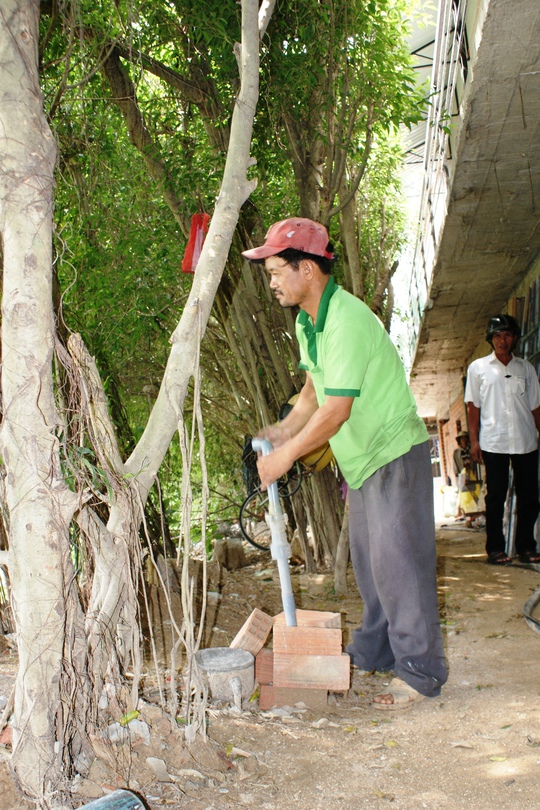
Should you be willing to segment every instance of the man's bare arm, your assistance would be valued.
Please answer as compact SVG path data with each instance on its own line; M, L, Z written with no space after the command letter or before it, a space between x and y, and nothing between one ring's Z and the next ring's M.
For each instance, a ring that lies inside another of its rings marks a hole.
M335 435L344 422L349 418L354 397L340 397L330 396L325 400L324 404L316 409L305 423L287 440L267 456L258 459L258 470L263 490L287 472L296 460L322 445ZM294 430L298 429L303 417L291 422ZM296 406L289 416L293 415ZM304 416L307 411L301 410Z
M474 461L478 463L482 463L482 456L479 441L480 415L480 408L478 408L471 402L467 402L467 408L468 418L469 434L471 446L471 455Z
M274 448L277 449L298 434L307 423L318 408L316 395L311 376L308 372L306 376L306 381L300 392L298 398L289 414L281 421L273 425L266 427L257 434L259 438L264 438L271 442Z

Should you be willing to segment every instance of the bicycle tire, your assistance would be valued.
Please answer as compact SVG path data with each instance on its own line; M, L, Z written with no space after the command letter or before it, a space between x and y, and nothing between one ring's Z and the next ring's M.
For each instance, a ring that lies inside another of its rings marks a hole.
M240 530L244 538L254 547L259 550L266 551L270 551L271 537L270 530L265 521L265 512L267 511L268 497L267 493L257 489L244 500L241 506L239 514L239 524ZM255 535L256 528L249 528L249 522L259 525L264 522L264 529ZM261 541L264 536L265 542L258 542L257 540ZM251 536L250 531L256 536Z
M302 484L303 476L303 469L301 464L297 461L289 471L286 476L278 481L278 493L281 498L289 498L297 492Z

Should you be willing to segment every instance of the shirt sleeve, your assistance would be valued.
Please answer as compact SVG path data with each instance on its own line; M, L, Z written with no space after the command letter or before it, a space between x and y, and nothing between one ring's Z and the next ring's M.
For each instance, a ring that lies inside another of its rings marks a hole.
M533 411L540 406L540 383L535 369L530 362L527 362L528 380L528 397L530 410Z
M371 331L372 327L368 318L359 330L359 324L348 323L348 319L336 319L332 324L326 324L324 338L324 391L326 396L346 396L359 397L370 358L373 352L373 336Z
M480 381L479 374L474 362L469 367L467 374L467 379L464 400L466 404L470 402L477 408L481 408L480 385Z

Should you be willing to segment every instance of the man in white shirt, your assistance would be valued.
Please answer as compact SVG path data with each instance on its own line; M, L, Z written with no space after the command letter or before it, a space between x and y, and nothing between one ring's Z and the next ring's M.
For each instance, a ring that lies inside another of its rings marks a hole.
M513 350L520 336L519 327L515 319L507 315L497 315L490 319L485 337L493 348L492 354L474 361L468 370L465 400L467 404L472 458L479 463L483 461L486 472L486 526L488 563L505 566L513 561L506 555L503 528L504 506L508 487L510 462L513 470L517 503L516 552L522 563L540 564L534 536L534 526L539 513L538 472L538 432L540 428L540 386L535 369L528 361L515 357Z

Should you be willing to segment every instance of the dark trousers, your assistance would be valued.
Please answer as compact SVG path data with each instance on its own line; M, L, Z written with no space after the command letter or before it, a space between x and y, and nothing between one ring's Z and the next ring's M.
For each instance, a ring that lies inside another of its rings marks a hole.
M427 696L437 696L447 676L438 609L432 475L428 442L413 447L408 453L378 470L358 489L349 491L349 528L351 559L357 584L364 604L362 626L353 632L352 643L346 648L353 663L361 669L392 670L416 690Z
M538 468L538 451L525 454L501 454L482 451L486 474L487 493L485 498L486 508L486 532L487 536L486 549L487 554L505 551L505 540L503 530L504 507L508 488L510 463L512 464L517 504L517 520L515 542L515 550L518 555L528 551L536 551L536 542L534 538L534 528L539 511Z

